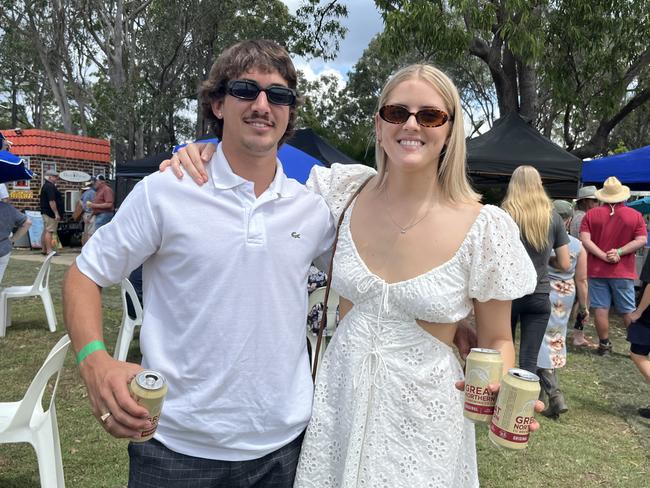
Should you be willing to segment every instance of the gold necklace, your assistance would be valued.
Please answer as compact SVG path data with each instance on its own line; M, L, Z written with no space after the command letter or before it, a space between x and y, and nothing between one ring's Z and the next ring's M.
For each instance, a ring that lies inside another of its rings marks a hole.
M400 225L396 222L391 214L390 209L390 205L387 194L388 192L386 188L384 195L386 201L387 207L387 214L391 222L400 230L400 234L404 234L410 229L414 227L422 221L429 213L431 209L431 206L429 206L423 215L414 222L404 227Z

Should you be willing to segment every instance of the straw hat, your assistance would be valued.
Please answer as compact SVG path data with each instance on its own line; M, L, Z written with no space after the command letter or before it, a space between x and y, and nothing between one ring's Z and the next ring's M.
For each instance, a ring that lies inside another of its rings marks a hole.
M593 186L587 186L581 187L578 191L577 198L574 200L578 201L584 199L597 199L596 194L597 190L596 186L591 185Z
M596 197L601 201L607 203L618 203L626 201L630 196L630 188L622 184L616 177L612 176L605 181L601 190L596 191Z

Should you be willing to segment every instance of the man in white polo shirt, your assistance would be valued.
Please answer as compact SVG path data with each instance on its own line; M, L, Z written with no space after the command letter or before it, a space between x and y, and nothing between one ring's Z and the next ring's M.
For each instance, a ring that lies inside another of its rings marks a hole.
M115 437L133 437L148 427L147 412L130 398L126 385L141 366L113 360L102 345L101 288L119 282L143 262L144 321L140 335L143 368L161 371L170 387L154 440L130 444L129 487L291 487L303 433L309 419L313 394L305 338L307 307L306 279L311 262L330 248L334 237L334 222L324 201L293 180L286 177L276 156L278 147L291 133L295 119L297 75L286 50L271 41L245 41L223 51L201 89L203 110L221 142L211 162L207 183L199 187L189 179L179 183L171 172L150 175L135 187L111 222L97 231L67 274L64 283L64 315L96 419Z

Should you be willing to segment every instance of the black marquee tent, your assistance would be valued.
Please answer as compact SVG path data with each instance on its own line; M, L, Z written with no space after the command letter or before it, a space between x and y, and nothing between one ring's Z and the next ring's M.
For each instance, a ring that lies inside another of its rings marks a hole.
M291 138L287 140L288 144L316 158L327 167L334 163L351 164L356 164L357 162L333 146L323 138L319 136L310 128L296 130Z
M532 165L539 171L546 189L552 198L575 198L580 178L581 160L543 136L516 113L509 113L495 122L491 130L467 142L468 162L468 171L475 187L482 193L486 188L504 192L511 175L515 168L521 165Z
M353 164L357 162L337 149L319 136L312 129L297 129L294 134L286 143L291 146L302 151L328 167L333 163ZM139 180L158 170L159 165L162 161L171 157L171 151L157 154L138 160L130 161L116 165L116 205L120 205L123 200ZM215 136L204 136L198 140L212 138Z

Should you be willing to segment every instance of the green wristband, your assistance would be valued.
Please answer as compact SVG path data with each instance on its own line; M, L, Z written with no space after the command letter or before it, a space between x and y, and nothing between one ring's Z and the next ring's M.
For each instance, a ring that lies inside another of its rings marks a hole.
M622 255L622 249L620 248L618 248L617 251L618 256L621 257Z
M97 351L102 350L106 351L105 344L99 340L95 340L85 345L78 353L76 359L78 366L84 360L91 354Z

